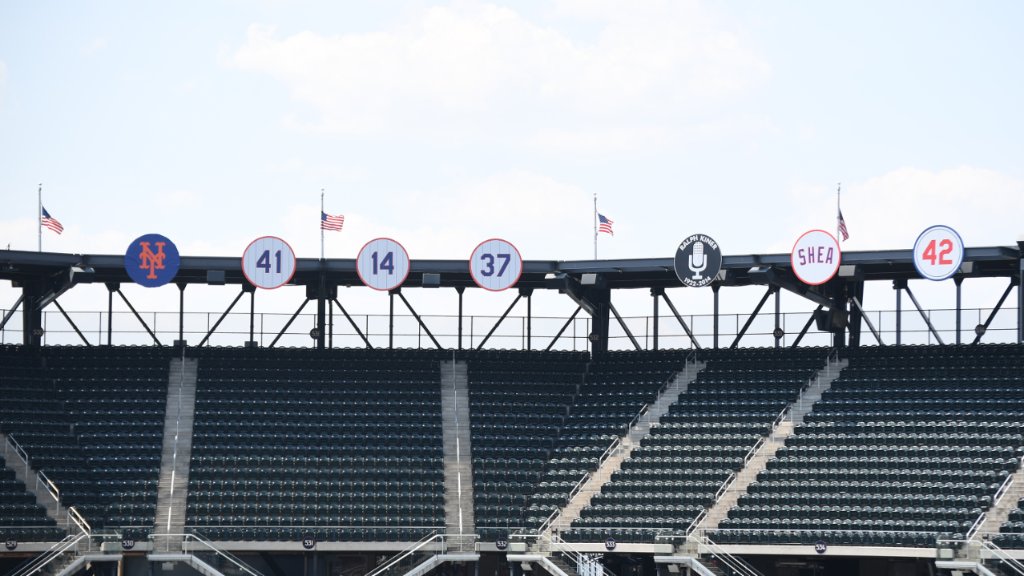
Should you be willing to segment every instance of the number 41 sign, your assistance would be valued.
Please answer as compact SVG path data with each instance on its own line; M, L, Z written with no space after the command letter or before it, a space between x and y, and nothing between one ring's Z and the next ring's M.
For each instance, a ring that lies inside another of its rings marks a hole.
M272 236L265 236L255 239L246 249L242 258L242 265L243 273L248 281L255 286L266 289L275 289L290 282L296 271L296 257L290 245L280 238Z
M964 247L962 239L956 231L949 227L940 225L936 225L928 228L919 235L914 247L914 265L921 276L927 279L937 281L945 280L958 272L962 263L964 254Z

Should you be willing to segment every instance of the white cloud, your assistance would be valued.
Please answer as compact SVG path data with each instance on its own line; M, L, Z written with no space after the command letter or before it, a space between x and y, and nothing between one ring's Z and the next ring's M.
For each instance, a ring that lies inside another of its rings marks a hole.
M386 31L325 37L309 31L283 36L270 26L252 25L245 43L227 59L228 65L273 76L286 85L294 99L313 108L313 119L295 110L284 121L294 127L327 132L368 134L391 130L431 129L432 138L478 136L494 130L532 144L545 131L572 142L575 131L595 145L589 126L596 122L606 124L627 114L638 118L632 124L598 136L615 146L623 146L616 133L646 134L672 121L684 121L760 83L768 73L768 65L746 45L737 33L724 28L696 4L652 0L615 8L563 3L556 12L561 28L530 20L509 8L471 1L424 9L402 24ZM582 19L596 20L601 32L591 40L576 39L572 32Z

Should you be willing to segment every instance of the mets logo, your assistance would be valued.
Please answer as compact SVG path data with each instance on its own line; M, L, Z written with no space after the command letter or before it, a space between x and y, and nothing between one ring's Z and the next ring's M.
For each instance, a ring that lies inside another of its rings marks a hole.
M130 244L125 254L125 269L131 279L142 286L151 287L161 286L171 281L176 275L180 266L180 255L174 243L164 236L157 234L148 234L138 238Z

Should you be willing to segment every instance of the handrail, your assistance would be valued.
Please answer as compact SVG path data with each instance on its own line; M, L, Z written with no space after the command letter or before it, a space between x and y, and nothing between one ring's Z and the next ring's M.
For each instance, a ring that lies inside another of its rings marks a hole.
M7 576L26 576L37 572L60 557L66 552L76 547L81 540L88 536L83 533L76 535L69 535L60 541L56 543L25 566L11 573Z
M93 532L90 525L87 521L73 505L67 509L69 519L74 522L82 533L88 536Z
M687 538L695 540L698 546L703 545L710 551L711 555L719 559L734 572L742 576L764 576L745 561L737 557L730 554L711 540L705 533L698 538L689 535Z
M199 533L194 531L190 533L181 535L151 535L151 539L154 537L176 537L180 536L184 537L186 543L192 540L202 545L211 551L224 558L233 564L244 573L254 576L261 576L263 575L240 559L226 550L221 549L205 538ZM185 552L191 551L185 546Z
M37 487L38 485L38 480L42 480L42 483L51 497L58 503L61 501L59 487L47 477L43 471L37 471Z
M550 542L552 547L552 551L556 552L567 557L571 560L578 566L583 562L582 554L559 536L552 534L550 538ZM601 563L594 560L593 563L599 567L602 576L617 576L609 570Z
M364 576L376 576L385 572L389 569L428 544L442 536L434 532L422 538L410 546L398 552L389 559L376 567Z
M982 512L969 529L965 537L967 541L973 540L976 534L977 534L987 517L987 512Z
M436 539L441 545L441 554L447 553L447 539L452 538L463 538L467 537L478 538L477 534L444 534L432 533L415 543L411 546L397 553L385 562L381 564L364 576L378 576L389 570L394 566L426 546Z
M1007 494L1009 489L1012 485L1014 481L1013 478L1013 474L1009 474L997 491L992 506L998 505L1001 501L1003 497Z
M29 457L27 453L17 441L15 438L13 433L7 435L7 443L14 448L15 454L19 457L26 468L30 467L29 466Z
M1015 558L1004 551L998 546L990 540L984 540L982 546L992 552L998 559L1007 564L1017 573L1024 575L1024 563Z

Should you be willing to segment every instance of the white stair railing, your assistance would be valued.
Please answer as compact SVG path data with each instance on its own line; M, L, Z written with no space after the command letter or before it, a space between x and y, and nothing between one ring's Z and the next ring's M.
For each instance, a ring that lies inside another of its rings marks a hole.
M8 575L9 576L26 576L39 573L46 567L68 552L76 551L79 543L84 539L90 538L87 533L80 533L76 535L69 535L52 546L33 560L33 561Z
M743 559L728 553L724 549L708 538L706 534L702 532L699 536L687 535L687 538L695 542L698 546L698 551L703 547L707 552L707 554L715 558L735 573L741 576L764 576L752 566Z
M990 552L996 558L1015 573L1024 576L1024 563L1010 555L999 547L989 539L982 540L982 548Z
M550 544L550 551L562 555L571 561L574 568L586 564L594 566L598 568L602 576L617 576L596 559L591 559L584 556L581 552L577 550L570 544L557 535L552 534L548 541ZM541 538L545 538L542 534Z

